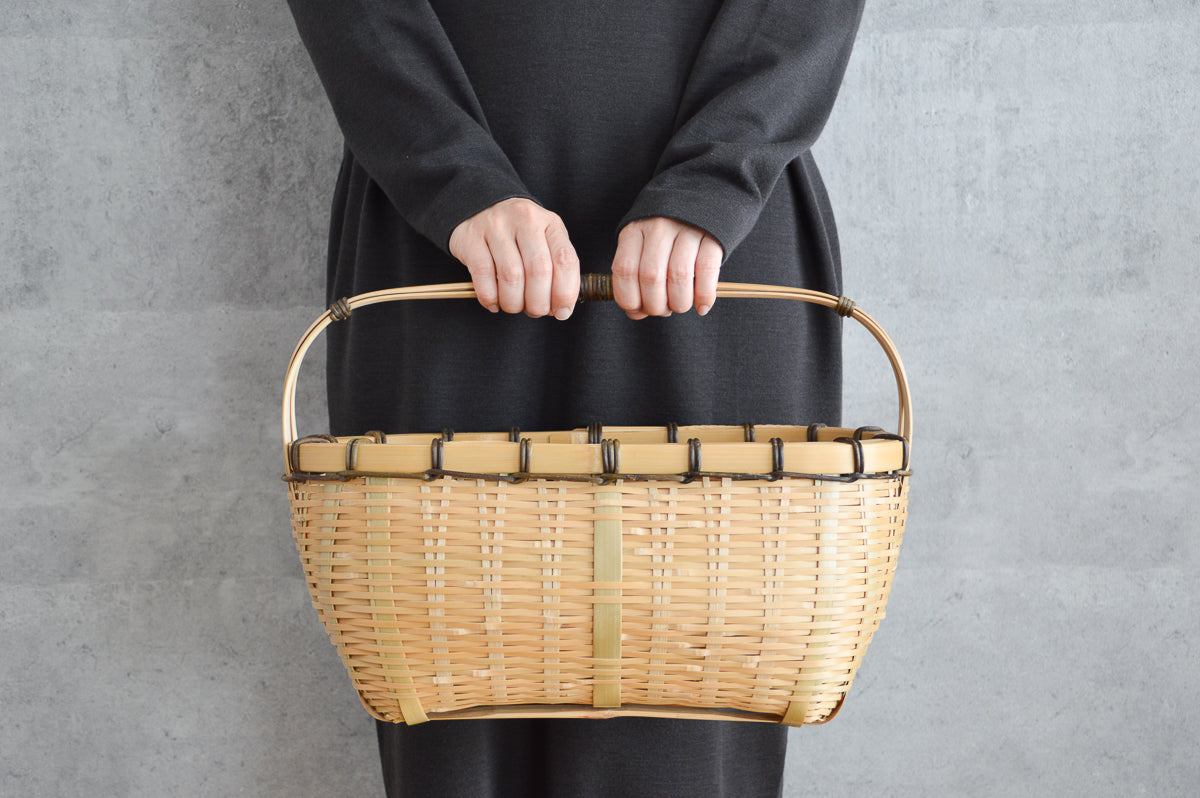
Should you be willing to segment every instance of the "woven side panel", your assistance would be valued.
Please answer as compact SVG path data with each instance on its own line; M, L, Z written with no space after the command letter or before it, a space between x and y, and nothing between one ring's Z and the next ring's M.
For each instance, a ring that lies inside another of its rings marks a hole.
M706 480L701 484L659 486L649 495L632 482L627 495L625 593L645 595L648 601L625 604L624 628L627 638L622 684L628 703L726 707L782 716L798 692L810 698L805 722L816 722L832 711L850 684L883 613L900 540L906 501L899 482L866 481L815 486L800 479L769 483Z
M385 490L358 483L293 483L293 529L315 605L369 712L399 722L398 700L413 691L429 714L492 705L592 703L593 540L594 493L619 491L622 498L623 547L621 705L736 708L783 717L793 702L803 701L805 723L824 719L849 687L885 605L907 510L904 479L822 484L796 479L765 482L706 478L694 483L634 482L603 486L545 481L512 484L444 478L432 482L390 479Z
M404 647L406 671L421 688L421 704L428 713L492 704L591 703L592 555L590 493L580 494L574 484L566 487L527 486L518 492L503 483L442 480L431 482L394 479L386 500L389 535L386 546L372 538L368 581L366 538L367 507L378 512L384 506L354 481L326 486L316 482L300 486L294 504L295 529L302 560L319 612L366 706L386 720L399 720L388 680L397 676L387 654L395 643ZM381 598L380 588L388 589L395 602L394 615L371 619L360 608ZM328 491L336 492L340 512L335 519L324 518Z

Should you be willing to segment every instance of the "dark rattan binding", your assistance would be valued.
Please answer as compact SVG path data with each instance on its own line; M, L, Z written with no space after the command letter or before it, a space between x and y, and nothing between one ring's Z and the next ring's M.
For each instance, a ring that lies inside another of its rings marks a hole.
M330 315L334 321L343 321L349 318L351 314L351 308L346 298L340 298L330 306L329 311Z
M835 441L849 444L853 447L854 455L854 476L859 476L864 474L864 453L861 440L853 437L837 437Z
M586 273L581 276L580 292L578 299L579 303L590 301L610 301L614 299L611 274L591 273Z

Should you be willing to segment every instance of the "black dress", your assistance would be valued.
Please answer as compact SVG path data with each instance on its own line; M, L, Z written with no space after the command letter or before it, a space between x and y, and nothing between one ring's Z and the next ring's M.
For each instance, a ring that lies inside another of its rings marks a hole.
M860 18L862 0L643 0L639 2L503 0L288 0L346 139L346 150L335 192L329 253L328 300L387 287L469 281L467 270L447 253L449 235L460 221L507 197L530 197L562 217L586 271L609 272L620 228L632 219L663 215L702 227L724 246L721 280L799 286L841 294L837 241L827 197L809 152L834 102ZM825 309L785 300L722 300L704 318L691 313L631 322L613 303L581 304L567 321L488 312L473 300L414 301L367 307L330 329L327 379L333 433L570 429L590 424L628 425L840 422L840 319ZM767 724L626 718L613 720L443 721L414 726L378 725L389 796L687 796L774 796L780 793L787 730Z

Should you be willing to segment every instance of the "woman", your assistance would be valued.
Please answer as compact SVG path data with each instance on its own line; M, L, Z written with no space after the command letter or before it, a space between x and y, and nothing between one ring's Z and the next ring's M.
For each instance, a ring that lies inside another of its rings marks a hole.
M328 389L332 432L545 429L629 425L839 422L841 357L839 320L829 311L794 302L726 300L714 305L716 280L794 285L841 294L837 241L826 195L809 151L832 107L856 33L863 0L661 0L626 5L587 0L481 2L474 0L288 0L346 139L335 195L329 254L328 299L394 286L472 281L479 299L409 302L366 308L329 331ZM489 720L377 726L388 796L776 796L781 792L786 729L766 724L626 718L610 720ZM581 270L613 273L616 304L574 305Z

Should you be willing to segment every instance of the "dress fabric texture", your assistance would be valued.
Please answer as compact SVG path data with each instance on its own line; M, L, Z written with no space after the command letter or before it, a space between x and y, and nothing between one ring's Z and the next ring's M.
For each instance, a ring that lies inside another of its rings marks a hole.
M860 18L863 0L649 0L631 4L586 0L480 2L470 0L288 0L345 138L344 158L334 194L328 266L328 300L396 286L470 281L468 272L447 250L456 224L503 199L524 196L561 215L586 272L609 272L620 229L631 220L660 216L686 221L710 233L725 249L721 280L806 287L841 294L840 261L830 204L810 152L835 100ZM327 374L332 433L470 431L571 429L586 426L840 422L841 322L831 311L790 300L719 299L705 318L693 312L632 322L614 303L585 303L567 321L485 311L475 300L406 301L363 308L329 330ZM609 720L489 720L377 726L388 796L688 796L776 796L781 791L786 729L768 724L625 718Z

